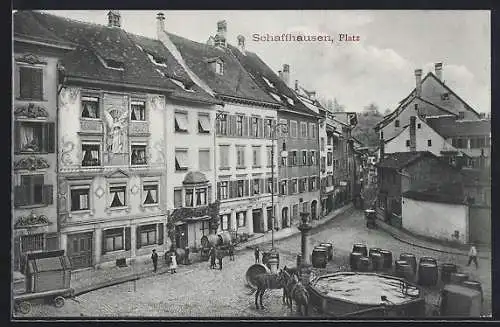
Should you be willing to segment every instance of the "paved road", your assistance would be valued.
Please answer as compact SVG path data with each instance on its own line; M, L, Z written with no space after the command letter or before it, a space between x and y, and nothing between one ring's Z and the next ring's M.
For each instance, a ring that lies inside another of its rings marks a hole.
M235 261L224 260L224 267L222 271L208 269L208 263L199 263L188 266L181 266L177 274L163 274L138 280L135 292L133 282L114 286L84 294L74 299L69 299L64 307L58 309L49 305L36 305L28 316L73 317L83 316L92 317L137 317L141 316L158 317L217 317L240 316L248 317L297 316L296 312L290 312L281 302L281 290L270 290L264 296L265 310L256 310L253 302L254 296L249 294L249 290L245 285L244 274L253 261L253 253L250 249L237 253ZM335 249L335 259L328 270L346 269L348 255L354 242L364 242L370 247L380 247L392 251L395 258L402 252L409 252L418 256L433 256L441 263L450 262L465 266L467 258L454 256L426 249L416 248L396 240L380 230L370 230L366 228L362 211L352 209L314 231L311 239L314 244L326 241L334 243ZM295 235L286 239L274 242L280 251L280 265L295 266L295 255L300 252L300 235ZM480 262L480 269L468 268L463 269L472 275L472 278L481 281L484 287L486 312L491 312L491 267L489 262Z

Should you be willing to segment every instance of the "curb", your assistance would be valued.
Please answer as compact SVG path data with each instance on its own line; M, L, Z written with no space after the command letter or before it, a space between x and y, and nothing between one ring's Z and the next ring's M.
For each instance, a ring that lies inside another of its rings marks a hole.
M421 248L438 252L450 254L455 255L459 255L463 256L468 257L468 254L462 253L463 252L449 251L443 250L430 247L418 244L415 243L407 240L398 235L397 234L390 231L380 224L378 224L382 230L390 235L397 240L410 245ZM485 259L488 260L491 258L488 256L480 255L476 256L481 259Z

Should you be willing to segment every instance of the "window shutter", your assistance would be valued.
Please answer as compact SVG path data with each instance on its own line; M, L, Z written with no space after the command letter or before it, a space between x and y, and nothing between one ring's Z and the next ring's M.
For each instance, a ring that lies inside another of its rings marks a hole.
M289 180L288 183L288 194L293 194L293 184L292 180Z
M32 95L32 69L27 67L21 67L19 68L20 78L20 98L25 99L30 99Z
M277 178L274 178L274 183L273 181L274 185L274 194L278 194L279 193L278 188L278 183Z
M20 152L21 149L20 148L21 141L20 134L21 126L21 122L17 121L15 121L15 126L14 124L15 132L15 140L14 138L15 145L14 143L15 151L16 153Z
M258 134L260 138L265 138L264 129L264 125L263 120L262 118L258 118L258 127L259 131L257 132L260 134Z
M32 78L31 82L32 84L31 89L32 87L32 93L31 98L34 99L43 99L43 70L41 69L33 69L32 72L31 76Z
M248 179L245 179L244 182L244 196L249 196L249 188L250 184Z
M142 245L141 242L141 226L136 226L136 249L140 249Z
M293 157L293 153L292 151L288 151L288 155L287 162L289 167L291 167L293 164L293 160L292 155Z
M266 178L261 178L260 181L260 194L264 194L267 193L266 186Z
M163 223L159 223L158 226L158 244L161 245L164 243L164 225Z
M131 249L131 229L130 227L126 227L125 230L125 250L127 251Z
M44 185L43 188L43 195L42 193L43 199L43 203L47 205L49 205L53 204L53 185Z
M216 185L217 185L216 195L217 193L217 200L220 200L221 196L220 195L220 187L221 183L219 182L218 181Z
M248 116L244 116L243 119L243 135L244 137L248 137L249 135L249 121Z
M106 252L106 231L104 230L102 230L102 237L101 252L103 256Z
M237 132L236 134L236 117L237 116L233 115L231 117L231 134L232 136L236 136Z
M212 193L212 189L213 188L209 187L207 189L207 204L212 202L212 196L211 198Z
M233 192L233 181L228 181L228 198L232 198L234 197Z
M216 119L216 135L219 136L221 135L219 131L220 131L220 120L218 119Z
M14 202L16 207L20 206L25 205L26 201L25 197L26 191L25 193L26 188L25 187L21 185L22 186L15 186Z
M46 148L48 153L54 153L55 151L55 144L56 140L55 133L55 123L53 122L51 122L46 125L46 139L45 141L47 146Z

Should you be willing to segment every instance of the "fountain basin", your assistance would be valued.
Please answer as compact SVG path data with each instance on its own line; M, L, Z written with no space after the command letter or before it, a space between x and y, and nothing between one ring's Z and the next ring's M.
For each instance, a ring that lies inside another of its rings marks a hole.
M422 292L418 286L403 279L381 274L371 273L338 272L317 277L309 283L310 301L319 311L328 316L355 316L373 317L386 315L393 316L421 317L425 316L425 303ZM381 307L383 295L386 299L385 313Z

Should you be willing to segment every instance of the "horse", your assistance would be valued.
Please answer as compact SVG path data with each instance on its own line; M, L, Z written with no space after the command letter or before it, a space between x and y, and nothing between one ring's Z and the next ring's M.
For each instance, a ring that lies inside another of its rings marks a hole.
M298 267L293 267L289 268L286 266L284 266L283 271L287 272L290 276L297 275L295 276L299 277L299 271Z
M253 280L254 283L257 287L256 291L252 290L251 294L255 291L255 304L257 309L259 310L258 299L260 295L260 308L263 309L263 302L262 304L263 299L262 299L264 292L268 289L280 289L284 287L284 282L282 273L277 274L269 273L264 273L255 276Z
M289 305L291 312L293 309L293 299L295 301L298 311L306 316L308 315L309 299L309 294L307 290L303 284L298 280L298 275L290 275L286 270L282 270L280 273L285 282L284 293L283 291L284 302ZM301 309L304 308L304 311Z

